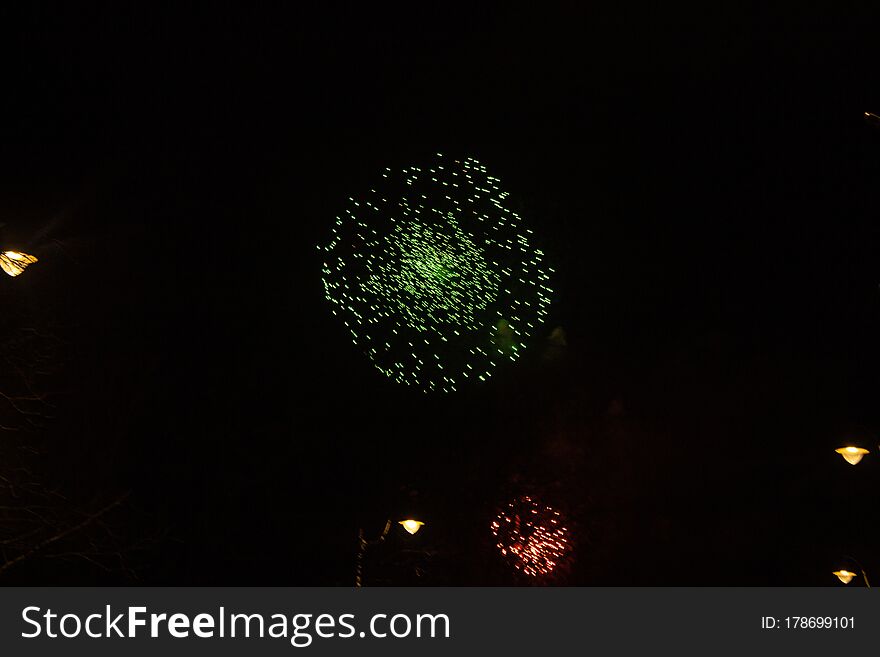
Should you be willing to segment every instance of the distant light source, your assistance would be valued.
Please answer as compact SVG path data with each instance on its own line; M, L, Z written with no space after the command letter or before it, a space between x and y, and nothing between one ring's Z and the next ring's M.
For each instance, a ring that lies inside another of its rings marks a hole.
M8 275L14 277L20 275L29 265L38 261L36 257L17 251L5 251L0 254L0 267Z
M869 453L869 450L860 447L852 446L845 446L835 450L835 452L841 455L846 461L852 465L858 464L862 459L864 455Z
M857 573L851 571L845 570L839 570L832 573L844 584L848 584L853 578L857 576Z
M408 533L412 535L416 534L425 523L417 520L411 519L406 519L398 522Z

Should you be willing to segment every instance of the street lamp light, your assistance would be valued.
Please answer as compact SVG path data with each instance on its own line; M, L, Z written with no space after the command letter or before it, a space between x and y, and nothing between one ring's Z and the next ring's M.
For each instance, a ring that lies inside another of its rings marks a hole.
M861 575L867 588L871 588L871 586L866 571L859 561L850 556L846 557L844 562L856 570L852 570L845 568L840 568L839 570L835 570L832 574L836 576L843 584L847 585L855 578Z
M398 522L411 536L417 533L424 524L424 522L412 519L406 519Z
M855 577L857 577L857 573L843 569L837 571L833 571L832 575L833 573L844 584L849 584L851 580Z
M384 542L392 526L392 522L390 519L386 521L383 531L377 539L371 541L366 539L363 528L359 529L358 540L358 548L356 556L355 585L356 589L362 587L363 577L363 562L366 551L368 547L377 545ZM413 535L418 532L425 523L421 521L410 518L398 521L398 522L408 534Z
M857 446L850 445L838 448L834 451L839 454L851 465L857 465L862 460L863 456L869 453L869 450Z
M0 253L0 268L7 274L12 277L19 276L29 265L38 261L37 257L18 251L9 250Z

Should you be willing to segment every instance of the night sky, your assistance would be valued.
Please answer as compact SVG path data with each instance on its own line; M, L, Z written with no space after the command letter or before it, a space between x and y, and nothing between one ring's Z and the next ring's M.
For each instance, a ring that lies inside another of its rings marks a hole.
M0 476L30 478L63 497L65 506L45 536L65 531L119 498L120 505L0 574L9 584L353 585L357 528L378 536L386 519L415 515L427 524L414 538L396 530L366 561L366 585L529 585L498 556L488 527L500 505L518 494L534 495L564 512L574 536L573 560L548 585L839 585L830 572L849 554L880 578L880 453L880 266L880 130L863 113L880 111L880 12L873 3L782 8L626 6L614 3L568 3L538 11L483 7L329 8L215 2L200 10L148 4L0 8L0 244L41 258L20 277L0 279L0 342L32 366L15 341L24 328L51 335L51 357L37 368L52 409L39 428L0 433ZM348 197L364 192L382 169L424 163L437 152L479 159L502 183L555 271L550 315L518 362L451 395L426 395L389 381L360 353L324 298L319 251ZM831 451L850 440L873 450L855 469ZM0 426L16 421L16 412L0 403ZM9 368L0 374L0 390L17 385ZM566 347L548 339L557 326L565 332Z

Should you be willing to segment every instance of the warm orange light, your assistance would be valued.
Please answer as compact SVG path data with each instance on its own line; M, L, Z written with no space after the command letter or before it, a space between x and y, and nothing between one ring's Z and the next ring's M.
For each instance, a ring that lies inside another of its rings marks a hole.
M22 273L26 267L33 263L37 262L37 258L31 255L16 251L5 251L0 254L0 268L10 276L15 277Z
M409 534L413 535L418 532L425 523L417 520L411 519L406 519L398 522Z
M869 450L860 447L852 446L845 446L835 450L835 452L841 455L846 461L852 465L858 464L862 459L864 455L869 453Z
M839 570L832 573L844 584L848 584L858 574L847 570Z

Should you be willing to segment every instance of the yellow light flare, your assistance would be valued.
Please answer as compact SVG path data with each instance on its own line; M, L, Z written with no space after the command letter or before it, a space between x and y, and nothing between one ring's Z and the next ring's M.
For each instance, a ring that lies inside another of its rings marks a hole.
M416 534L425 523L417 520L411 519L406 519L398 522L408 533L412 535Z
M869 450L860 447L852 446L845 446L835 450L835 452L841 455L849 464L854 465L858 464L862 460L863 456L869 453Z
M844 584L848 584L858 574L847 570L839 570L832 573Z
M0 267L8 275L14 277L20 275L29 265L38 261L37 257L17 251L5 251L0 254Z

